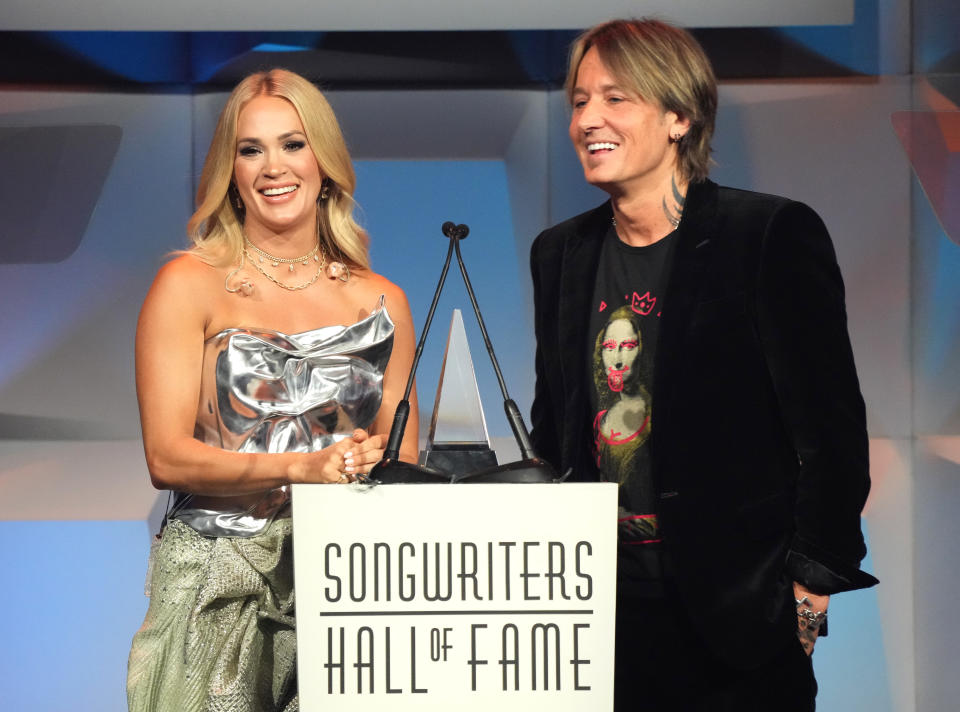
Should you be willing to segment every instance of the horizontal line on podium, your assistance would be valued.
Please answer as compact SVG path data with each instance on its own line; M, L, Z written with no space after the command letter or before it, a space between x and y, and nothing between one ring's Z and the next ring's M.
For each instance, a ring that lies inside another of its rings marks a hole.
M431 610L415 611L367 611L345 612L320 612L320 617L379 616L434 616L457 615L590 615L594 613L593 609L543 609L541 610L446 610L435 611Z

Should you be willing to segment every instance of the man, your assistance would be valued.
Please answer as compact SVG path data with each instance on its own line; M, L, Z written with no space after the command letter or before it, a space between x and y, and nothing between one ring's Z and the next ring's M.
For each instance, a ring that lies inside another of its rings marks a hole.
M843 285L829 236L820 218L805 205L782 198L720 187L706 179L717 100L714 74L698 43L685 31L656 21L613 21L588 30L573 44L566 88L571 107L570 136L588 182L610 194L608 203L544 231L531 248L537 344L537 383L532 415L534 448L561 472L572 469L575 478L620 483L616 677L616 709L813 710L816 690L809 654L825 627L829 594L875 585L877 581L857 568L866 551L858 519L869 488L865 415L846 327Z

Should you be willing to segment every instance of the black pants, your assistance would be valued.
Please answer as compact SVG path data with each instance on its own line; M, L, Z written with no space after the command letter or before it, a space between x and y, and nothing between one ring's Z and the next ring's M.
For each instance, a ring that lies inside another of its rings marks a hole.
M668 586L665 598L647 598L631 594L628 586L618 585L616 630L615 691L615 712L723 712L727 710L742 712L814 712L817 687L810 659L797 641L788 641L784 649L757 668L745 671L732 668L720 661L710 652L699 633L694 630L672 587ZM736 629L718 620L716 630L718 636L736 635Z

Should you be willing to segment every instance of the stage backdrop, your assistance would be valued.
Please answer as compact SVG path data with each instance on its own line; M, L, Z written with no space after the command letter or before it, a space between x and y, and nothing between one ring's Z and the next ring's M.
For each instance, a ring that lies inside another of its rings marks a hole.
M130 639L147 605L142 593L149 536L167 499L150 488L140 448L132 363L135 317L152 276L168 251L182 247L197 174L224 92L182 86L28 85L10 80L0 90L0 141L6 161L0 185L0 564L4 584L0 592L0 696L6 709L123 711L125 662ZM960 246L955 209L960 179L956 122L960 92L960 7L950 0L857 0L852 26L786 29L791 42L826 61L851 68L843 77L723 81L713 175L719 182L792 196L813 205L831 230L846 280L850 329L868 410L874 487L863 519L872 552L866 565L883 581L877 589L837 596L831 607L831 635L818 645L815 658L822 710L932 712L953 708L960 692L954 661L960 657L954 542L960 540L960 331L955 310L960 296ZM446 246L438 228L446 219L471 225L463 250L512 394L526 415L532 395L532 326L527 251L538 230L598 203L605 197L585 185L566 137L567 107L555 84L505 89L440 87L400 91L377 87L329 92L357 162L360 218L371 234L374 267L407 290L417 325L422 325ZM501 459L515 458L494 381L457 274L452 272L418 382L423 424L429 416L451 308L463 310L491 433ZM0 29L11 29L18 14L0 10ZM5 47L30 39L6 32ZM447 67L451 62L420 60L422 67Z

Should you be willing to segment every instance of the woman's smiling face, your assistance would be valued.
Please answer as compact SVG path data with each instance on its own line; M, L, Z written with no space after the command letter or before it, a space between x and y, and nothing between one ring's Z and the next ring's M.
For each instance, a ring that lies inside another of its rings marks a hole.
M265 230L275 234L293 230L309 225L311 230L315 230L317 203L323 178L316 158L309 144L300 118L292 104L280 97L258 96L244 106L238 117L234 180L245 207L244 226L248 233Z

